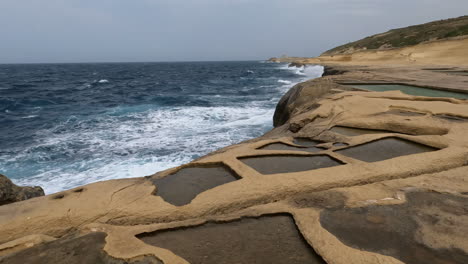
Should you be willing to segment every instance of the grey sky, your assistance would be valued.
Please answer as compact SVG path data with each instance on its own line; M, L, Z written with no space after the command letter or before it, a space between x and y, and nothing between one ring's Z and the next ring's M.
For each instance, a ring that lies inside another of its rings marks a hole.
M0 63L33 62L80 62L103 61L246 60L262 59L283 54L299 56L315 56L332 47L373 34L399 27L468 14L468 0L462 0L0 0Z

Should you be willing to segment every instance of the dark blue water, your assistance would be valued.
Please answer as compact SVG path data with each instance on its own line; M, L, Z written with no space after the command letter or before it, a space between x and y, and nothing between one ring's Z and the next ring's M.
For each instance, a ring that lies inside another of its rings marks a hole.
M261 135L272 128L272 118L275 106L281 96L295 83L322 75L323 68L318 66L304 69L288 68L284 65L255 62L195 62L191 63L134 63L86 64L0 65L0 173L12 178L15 183L23 185L41 185L50 193L96 181L119 178L144 176L185 163L219 148Z

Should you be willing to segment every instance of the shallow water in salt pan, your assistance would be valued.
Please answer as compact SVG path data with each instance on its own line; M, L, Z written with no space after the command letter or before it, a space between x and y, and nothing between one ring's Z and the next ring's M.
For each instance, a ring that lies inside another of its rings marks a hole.
M460 99L468 99L468 93L462 93L447 91L438 90L434 89L419 87L406 85L392 84L380 84L376 85L358 84L352 84L351 87L373 91L388 91L399 90L406 94L419 96L436 97L450 97Z
M222 165L220 165L207 168L199 168L195 167L182 169L175 173L159 179L153 179L152 181L157 187L155 195L161 196L165 201L177 206L185 205L191 202L198 194L221 185L237 180L239 178L226 167Z
M305 171L338 166L343 164L327 155L303 156L279 155L273 156L261 156L253 157L241 158L241 161L263 174L268 174L287 173Z
M339 153L359 160L370 162L375 162L385 160L402 156L416 154L433 151L436 151L437 149L425 145L410 141L398 138L385 138L360 145L336 151Z
M151 245L171 250L174 253L192 263L217 264L247 263L268 264L301 264L305 263L316 264L321 264L325 263L308 244L298 230L292 217L288 215L282 214L280 215L263 216L259 218L247 218L225 223L219 223L211 222L198 226L182 228L171 230L164 230L140 235L139 238Z

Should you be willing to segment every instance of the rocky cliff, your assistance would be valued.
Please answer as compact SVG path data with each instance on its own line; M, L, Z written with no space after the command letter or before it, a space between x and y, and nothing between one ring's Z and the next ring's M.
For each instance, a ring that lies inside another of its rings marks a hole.
M468 16L464 16L445 20L436 21L424 24L391 30L387 32L367 37L363 39L334 48L323 53L322 56L326 56L350 54L360 51L371 50L385 50L397 48L402 48L428 42L444 40L465 37L468 35Z
M468 16L444 20L392 30L387 32L375 35L337 47L325 52L318 57L314 58L285 57L269 59L272 62L281 62L301 64L329 64L352 65L449 65L467 66L468 62L466 59L468 55Z

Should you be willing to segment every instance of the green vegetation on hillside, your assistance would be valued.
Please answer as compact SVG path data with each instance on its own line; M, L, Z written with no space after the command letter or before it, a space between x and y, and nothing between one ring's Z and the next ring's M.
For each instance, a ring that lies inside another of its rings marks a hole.
M462 17L432 22L398 29L394 29L384 33L371 36L358 41L353 42L337 47L326 52L322 55L329 55L340 54L354 51L367 49L368 50L384 48L397 48L415 45L424 42L468 35L468 16L462 16Z

